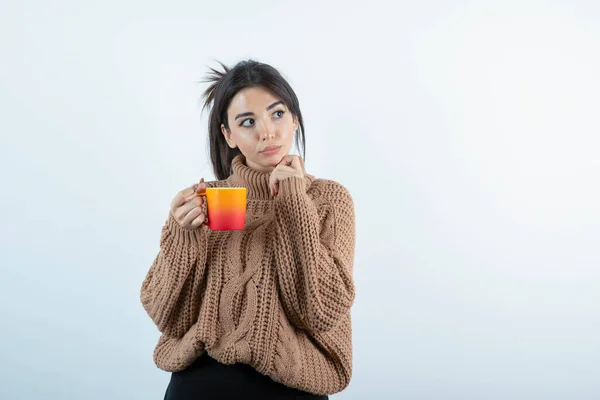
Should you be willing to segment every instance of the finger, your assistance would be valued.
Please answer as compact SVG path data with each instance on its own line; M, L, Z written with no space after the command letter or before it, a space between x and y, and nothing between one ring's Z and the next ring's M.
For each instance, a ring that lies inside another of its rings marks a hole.
M281 166L277 172L276 175L278 179L277 180L279 181L285 178L290 176L297 175L298 172L299 171L291 166Z
M274 194L274 186L277 181L277 175L274 170L270 175L269 180L269 187L271 196L275 195Z
M280 165L274 170L272 172L269 179L269 186L271 189L271 195L274 196L278 187L278 182L284 179L289 177L298 176L298 170L288 166Z
M184 190L180 191L179 191L173 199L173 200L171 204L171 209L174 210L180 206L185 203L186 199L185 192Z
M279 164L276 167L271 173L272 174L277 174L281 172L282 171L287 171L294 170L292 166L291 165L291 160L289 165L285 163Z
M202 215L198 215L190 224L190 226L193 228L197 228L207 222L207 219L202 217L204 216Z
M300 156L296 155L291 155L284 157L281 164L281 168L285 168L286 166L291 168L295 171L304 173L305 169L304 168L304 161Z
M182 191L182 194L184 198L187 198L195 192L198 185L199 184L193 184L193 185L187 188Z
M299 157L294 157L291 162L291 166L294 170L299 171L303 171L303 166Z
M186 198L184 204L189 202L197 198L204 199L204 194L200 195L199 193L195 191Z
M269 185L271 193L271 196L275 196L277 192L279 181L291 176L294 176L297 172L290 167L282 167L279 171L271 173L269 181Z
M201 193L205 192L206 188L206 183L204 182L204 178L201 178L200 182L199 183L196 191L197 193Z
M188 201L198 195L203 195L206 189L206 185L204 181L204 178L201 178L199 183L192 186L192 192L187 196L186 201Z
M196 197L201 196L204 200L206 188L206 182L205 184L203 177L198 184L193 185L194 191L186 198L185 202L187 202L191 200Z
M189 187L178 192L174 199L172 203L172 208L176 208L179 207L187 202L195 191L195 185L193 185Z
M292 155L286 155L288 156L284 156L278 165L286 166L291 165L292 162L294 157L296 156Z
M183 218L182 222L182 226L187 227L185 226L190 226L195 219L200 217L201 220L204 220L205 216L201 207L197 207L193 209Z
M175 216L180 218L180 220L184 219L193 209L198 208L203 209L204 201L202 197L196 195L195 197L181 206L175 210Z
M190 222L190 226L195 229L202 225L207 223L208 221L208 219L204 213L202 212Z

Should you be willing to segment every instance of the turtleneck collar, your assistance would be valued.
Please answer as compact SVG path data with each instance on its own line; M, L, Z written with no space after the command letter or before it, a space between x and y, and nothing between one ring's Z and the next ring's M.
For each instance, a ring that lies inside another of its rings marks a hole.
M234 187L243 187L247 188L247 199L271 199L269 184L270 172L261 172L254 170L246 165L244 156L240 154L235 157L232 161L232 175L227 180L229 186ZM305 173L306 189L308 189L315 178L311 175Z

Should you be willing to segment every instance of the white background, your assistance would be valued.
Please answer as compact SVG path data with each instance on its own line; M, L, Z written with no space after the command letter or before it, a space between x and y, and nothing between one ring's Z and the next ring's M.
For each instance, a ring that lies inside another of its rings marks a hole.
M154 366L151 354L159 334L139 302L140 284L158 250L159 235L174 193L204 177L212 180L206 145L206 115L200 115L201 80L216 58L230 65L249 57L272 64L286 76L298 94L306 122L308 173L342 182L354 196L357 218L355 273L357 296L353 311L354 341L354 374L350 387L335 399L600 399L600 121L600 7L596 1L411 1L393 2L189 1L10 1L0 4L0 214L0 399L162 399L169 375Z

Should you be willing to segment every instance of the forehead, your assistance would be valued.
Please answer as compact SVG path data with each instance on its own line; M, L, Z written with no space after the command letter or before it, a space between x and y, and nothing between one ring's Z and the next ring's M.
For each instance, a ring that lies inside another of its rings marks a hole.
M281 100L281 99L273 94L273 93L262 87L252 87L250 88L246 88L238 92L232 99L228 109L235 112L243 112L252 111L256 112L263 111L270 105L275 102Z

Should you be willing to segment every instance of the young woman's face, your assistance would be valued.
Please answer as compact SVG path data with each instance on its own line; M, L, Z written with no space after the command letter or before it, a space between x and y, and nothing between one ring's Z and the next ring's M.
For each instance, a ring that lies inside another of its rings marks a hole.
M233 148L237 147L245 157L247 166L261 172L271 172L284 156L288 155L293 143L294 132L298 126L296 119L280 99L267 90L261 87L253 87L241 90L233 98L227 111L230 130L227 131L224 124L221 125L221 130L226 139L229 146Z

